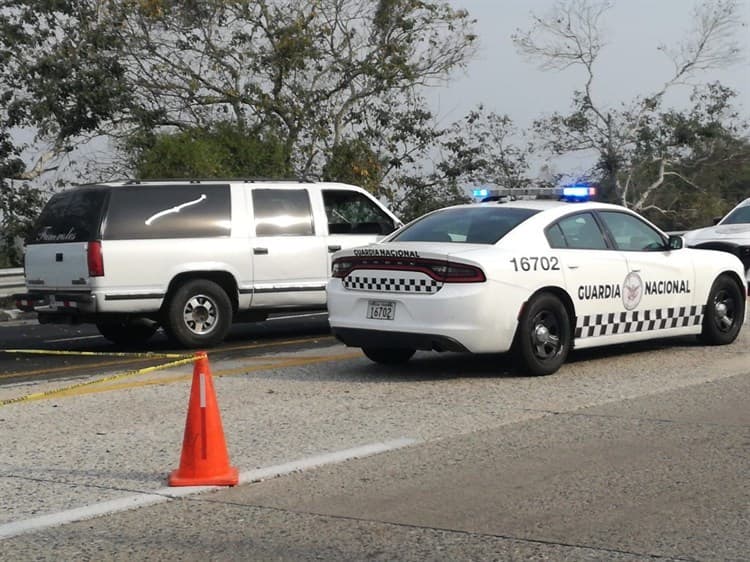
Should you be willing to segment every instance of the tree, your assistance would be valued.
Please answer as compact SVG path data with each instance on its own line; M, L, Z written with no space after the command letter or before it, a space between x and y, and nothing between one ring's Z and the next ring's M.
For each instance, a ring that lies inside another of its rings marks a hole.
M748 122L740 118L731 103L737 93L717 83L694 89L691 99L693 106L690 110L682 112L672 110L661 113L656 121L645 123L640 132L637 150L642 167L634 173L645 177L663 174L664 180L659 189L645 190L641 193L639 202L644 211L658 219L665 228L680 230L710 224L712 219L725 213L750 192L750 140L742 134L748 129ZM670 166L669 170L652 156L656 153L669 155Z
M167 132L205 128L218 121L234 123L240 130L272 132L284 142L290 168L299 176L318 177L338 145L358 139L363 122L372 121L388 99L418 99L410 94L422 87L446 81L452 71L463 66L473 51L472 21L465 10L455 10L445 2L414 0L211 0L180 2L169 0L62 0L42 4L34 0L4 0L0 14L0 48L5 64L0 74L4 100L9 106L8 125L34 127L51 148L28 173L42 171L48 163L96 134L124 140L136 133Z
M560 4L546 17L534 16L530 30L517 32L513 39L519 52L532 60L539 61L542 69L557 70L580 67L585 71L582 88L574 92L571 113L554 115L537 121L534 126L546 149L558 155L588 150L596 156L603 198L640 210L654 207L653 200L669 179L678 180L689 186L691 181L676 170L682 160L693 158L696 163L699 151L712 150L711 142L696 146L679 140L674 129L668 132L664 129L676 125L673 112L663 112L664 97L669 90L689 82L708 69L725 67L737 62L740 52L734 37L741 25L736 0L712 0L702 3L695 9L693 30L684 42L673 48L662 46L658 47L673 62L673 72L657 90L614 108L594 98L593 87L596 77L596 66L605 43L602 34L602 18L612 5L612 1L569 0ZM654 126L662 130L646 143L646 137L655 134ZM697 105L692 111L701 111Z
M32 222L41 208L42 198L37 190L33 189L28 183L11 179L22 174L25 168L23 161L19 158L19 150L11 141L8 133L0 129L0 266L22 266L23 257L17 241L25 239L26 235L32 226Z
M95 137L115 129L123 120L125 112L133 108L132 87L126 80L126 69L120 61L121 46L119 35L108 24L103 15L107 2L90 0L81 1L65 0L44 3L22 0L1 0L0 5L0 128L9 131L23 128L34 133L41 148L34 163L22 171L17 179L32 180L54 168L79 145L85 144Z
M233 123L219 122L204 128L185 129L173 134L157 133L142 137L138 136L128 139L127 151L131 154L136 178L287 178L292 175L283 143L275 137L238 129Z

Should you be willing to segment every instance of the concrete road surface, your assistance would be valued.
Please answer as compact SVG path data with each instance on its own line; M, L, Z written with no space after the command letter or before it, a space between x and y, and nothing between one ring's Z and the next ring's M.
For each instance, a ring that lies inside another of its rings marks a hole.
M507 424L466 429L389 452L230 489L209 492L138 509L16 536L0 542L2 560L617 560L750 560L750 365L747 371L637 395L589 406L550 409ZM444 424L451 424L451 395L443 396ZM360 406L347 421L355 427L367 411ZM533 382L554 387L558 380L553 377ZM634 369L643 357L626 357ZM296 429L303 437L307 426L301 422ZM597 368L607 370L607 360L600 360Z

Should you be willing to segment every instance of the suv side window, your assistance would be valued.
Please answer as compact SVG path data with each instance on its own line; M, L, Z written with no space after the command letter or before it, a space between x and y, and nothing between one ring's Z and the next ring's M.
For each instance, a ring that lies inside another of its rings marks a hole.
M396 229L393 220L387 214L370 199L363 194L355 191L324 189L322 193L325 210L327 217L329 234L387 234Z
M587 212L572 215L562 218L558 222L547 229L546 235L549 243L552 248L586 249L607 249L607 245L604 236L593 215Z
M103 228L103 239L144 239L214 237L229 236L231 228L230 194L228 185L196 185L186 184L153 186L136 185L116 187L111 190L109 209Z
M265 189L259 188L252 191L256 236L310 236L314 234L312 213L308 189Z

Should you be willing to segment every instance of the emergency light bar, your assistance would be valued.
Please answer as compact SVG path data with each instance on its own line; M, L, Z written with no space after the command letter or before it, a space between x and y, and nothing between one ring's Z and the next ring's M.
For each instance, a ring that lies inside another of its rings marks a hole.
M569 185L567 186L543 187L517 188L507 188L474 190L475 197L483 197L482 201L495 201L506 198L512 199L530 199L537 198L556 199L581 202L591 200L596 194L596 188L588 185Z

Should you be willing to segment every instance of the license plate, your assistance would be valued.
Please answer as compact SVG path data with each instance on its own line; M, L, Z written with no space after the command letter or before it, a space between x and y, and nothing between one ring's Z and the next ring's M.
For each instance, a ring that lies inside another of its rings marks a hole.
M77 303L74 301L58 300L54 295L50 295L49 300L49 304L50 308L56 309L65 308L77 308Z
M368 319L385 320L394 320L395 316L395 307L396 303L393 301L368 301L367 316Z

